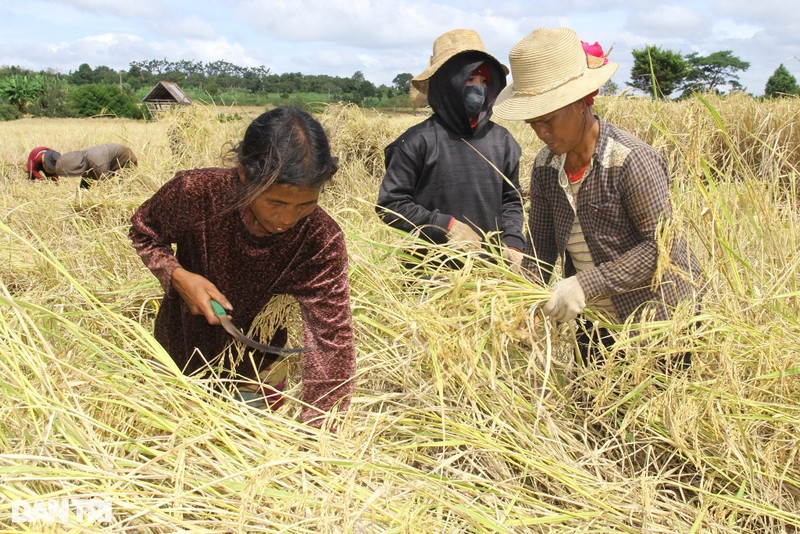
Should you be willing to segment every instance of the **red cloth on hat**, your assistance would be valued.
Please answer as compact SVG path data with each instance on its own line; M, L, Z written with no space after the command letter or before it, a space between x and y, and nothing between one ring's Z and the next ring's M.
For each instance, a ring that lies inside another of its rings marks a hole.
M42 146L34 148L29 154L27 161L26 169L28 174L28 178L32 180L44 180L48 178L48 176L42 174L43 170L43 158L46 151L51 150L50 148ZM54 174L49 176L49 178L56 181L59 179L58 175Z
M473 69L472 75L479 75L484 77L487 87L491 82L491 70L487 62L483 62L483 63L474 70Z
M585 41L581 41L584 50L587 55L589 55L600 58L603 58L603 63L604 65L608 63L608 59L601 46L598 42L591 44Z
M594 103L594 97L598 95L600 90L596 90L584 97L584 100L587 106L592 106Z

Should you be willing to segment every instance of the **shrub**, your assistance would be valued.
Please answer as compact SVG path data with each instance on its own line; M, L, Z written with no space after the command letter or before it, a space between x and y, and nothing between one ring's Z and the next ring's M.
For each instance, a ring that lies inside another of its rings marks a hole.
M41 76L30 77L26 75L13 75L0 80L0 94L17 107L20 113L26 113L26 109L28 104L39 96L43 90L43 84Z
M111 115L129 118L142 119L146 117L143 106L134 101L132 97L124 92L116 85L96 84L89 84L73 88L68 97L68 104L71 116L80 117L88 117L102 115Z
M37 98L28 105L27 111L32 115L46 117L65 117L70 116L70 111L68 107L67 96L68 88L66 79L52 76L47 76L42 78L42 89Z
M17 106L4 102L0 102L0 121L4 121L13 120L21 118L22 114L18 110Z

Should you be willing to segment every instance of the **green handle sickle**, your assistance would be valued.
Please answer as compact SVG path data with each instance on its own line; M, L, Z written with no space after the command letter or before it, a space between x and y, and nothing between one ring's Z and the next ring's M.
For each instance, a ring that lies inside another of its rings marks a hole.
M300 353L317 349L314 347L288 348L262 344L244 335L232 322L228 316L227 312L220 303L213 299L210 300L213 313L219 318L224 329L235 339L246 345L261 351L274 354L276 358L280 355L286 355Z

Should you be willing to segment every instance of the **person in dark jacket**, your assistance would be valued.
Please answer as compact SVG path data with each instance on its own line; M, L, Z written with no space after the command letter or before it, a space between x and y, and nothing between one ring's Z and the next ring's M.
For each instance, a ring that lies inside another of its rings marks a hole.
M421 238L432 243L466 243L478 245L489 242L498 247L506 260L516 268L521 262L524 244L522 204L518 177L521 148L508 130L491 121L493 103L506 84L507 68L486 52L480 37L474 30L458 29L447 32L435 40L429 66L412 80L413 89L425 95L434 113L429 119L409 129L385 149L385 174L378 196L376 211L385 223L408 232L418 232Z
M529 225L531 236L522 270L538 282L547 282L559 262L563 267L563 277L554 284L552 297L542 311L561 323L578 319L578 344L583 361L596 360L601 346L614 344L613 335L605 328L595 328L581 316L587 306L603 312L612 324L651 319L668 320L681 301L698 305L706 284L699 262L689 249L685 237L671 228L670 176L664 158L648 144L593 114L593 98L616 71L618 64L609 61L597 42L593 45L581 41L573 30L566 28L538 28L514 46L509 55L514 82L501 92L494 110L503 119L526 121L546 146L536 155L531 178ZM678 364L687 367L691 356L687 353ZM672 231L671 239L665 239L665 231Z

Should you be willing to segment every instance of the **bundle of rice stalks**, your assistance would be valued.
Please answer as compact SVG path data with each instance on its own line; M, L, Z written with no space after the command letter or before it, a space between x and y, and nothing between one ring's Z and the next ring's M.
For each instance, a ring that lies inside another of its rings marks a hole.
M182 107L161 119L168 122L167 132L170 150L174 163L175 168L201 168L208 165L209 161L219 162L224 158L227 152L231 151L242 137L247 124L244 120L238 120L218 119L221 115L216 106L207 106L194 105Z
M368 176L381 177L384 170L384 148L409 127L423 120L424 118L406 115L389 115L363 109L353 105L328 105L320 119L330 137L332 151L343 162L361 165Z

